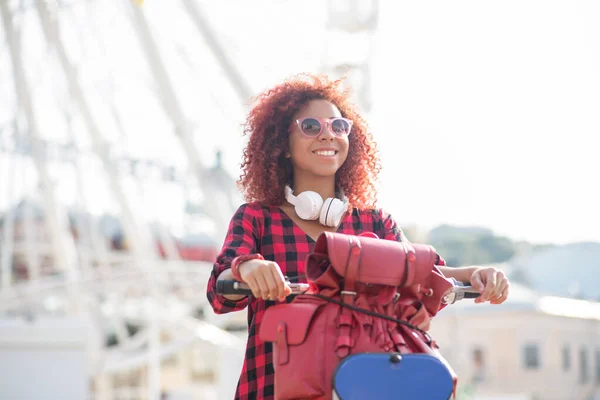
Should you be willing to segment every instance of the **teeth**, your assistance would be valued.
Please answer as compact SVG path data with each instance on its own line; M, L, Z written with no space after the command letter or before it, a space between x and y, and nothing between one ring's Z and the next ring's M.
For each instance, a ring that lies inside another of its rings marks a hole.
M335 155L335 151L333 150L324 150L320 151L315 151L315 154L323 156L331 156Z

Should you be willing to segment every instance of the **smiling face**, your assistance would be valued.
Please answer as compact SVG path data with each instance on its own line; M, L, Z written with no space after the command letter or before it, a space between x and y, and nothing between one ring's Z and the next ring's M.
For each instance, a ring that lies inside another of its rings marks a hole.
M305 118L338 118L343 117L336 106L327 100L312 100L294 115L289 138L289 154L294 170L294 176L301 175L307 177L334 177L338 169L342 166L348 155L349 141L348 136L339 137L332 133L330 124L326 123L319 136L313 137L307 137L295 121Z

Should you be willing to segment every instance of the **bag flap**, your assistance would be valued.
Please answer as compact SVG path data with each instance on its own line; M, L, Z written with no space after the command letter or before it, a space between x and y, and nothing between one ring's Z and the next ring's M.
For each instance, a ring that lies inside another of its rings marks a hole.
M278 337L282 337L278 333L279 327L283 325L286 330L287 342L291 345L301 344L305 339L312 319L315 313L322 304L314 303L291 303L272 306L266 310L262 320L259 332L259 337L262 341L269 342L276 342Z
M363 283L379 284L393 286L408 286L422 282L427 279L438 259L438 255L433 247L428 245L406 243L363 236L356 236L324 231L318 238L313 255L309 256L307 264L307 275L312 259L316 260L326 255L336 272L341 276L345 276L347 264L351 248L356 245L353 241L358 241L361 249L359 273L356 280Z

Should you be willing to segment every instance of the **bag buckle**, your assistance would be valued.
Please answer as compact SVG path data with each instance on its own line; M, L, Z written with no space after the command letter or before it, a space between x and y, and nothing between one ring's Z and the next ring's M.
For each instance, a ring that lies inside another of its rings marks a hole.
M355 297L357 296L357 293L353 291L350 291L342 290L341 293L342 296L347 295L351 295Z

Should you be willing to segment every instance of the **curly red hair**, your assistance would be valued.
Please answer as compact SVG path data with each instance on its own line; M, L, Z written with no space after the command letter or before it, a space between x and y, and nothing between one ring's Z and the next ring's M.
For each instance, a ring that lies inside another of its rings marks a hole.
M284 201L284 187L292 181L292 166L290 160L284 156L289 148L289 130L295 113L312 100L320 99L330 101L339 109L343 117L351 119L353 124L349 140L349 149L347 158L336 174L336 185L343 190L352 206L362 208L374 208L376 201L376 190L375 185L380 169L377 146L367 128L367 124L349 100L347 91L340 89L343 79L333 80L321 75L302 74L289 79L258 96L255 104L248 116L244 128L244 134L249 136L249 141L243 153L242 172L238 184L248 202L257 201L266 205L281 205Z

